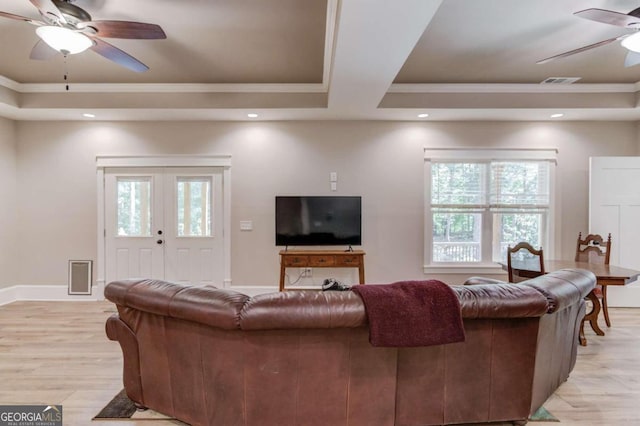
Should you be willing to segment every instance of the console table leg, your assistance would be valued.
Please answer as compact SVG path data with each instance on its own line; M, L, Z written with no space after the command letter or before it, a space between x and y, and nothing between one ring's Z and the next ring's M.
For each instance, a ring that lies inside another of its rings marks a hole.
M284 291L285 273L285 267L283 262L281 262L280 274L279 289L280 292Z

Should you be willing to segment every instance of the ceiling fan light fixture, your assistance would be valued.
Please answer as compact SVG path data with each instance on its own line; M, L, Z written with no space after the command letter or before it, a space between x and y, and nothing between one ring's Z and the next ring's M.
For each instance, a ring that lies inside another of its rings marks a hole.
M640 32L638 32L622 40L621 45L627 49L631 51L640 53Z
M38 36L53 49L64 54L75 54L80 53L90 48L93 44L92 40L82 34L64 27L54 26L40 26L35 30Z

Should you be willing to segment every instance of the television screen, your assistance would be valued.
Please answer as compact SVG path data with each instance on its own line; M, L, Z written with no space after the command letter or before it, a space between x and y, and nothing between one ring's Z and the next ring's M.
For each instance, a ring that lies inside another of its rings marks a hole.
M361 245L361 197L357 196L276 196L276 246L282 246Z

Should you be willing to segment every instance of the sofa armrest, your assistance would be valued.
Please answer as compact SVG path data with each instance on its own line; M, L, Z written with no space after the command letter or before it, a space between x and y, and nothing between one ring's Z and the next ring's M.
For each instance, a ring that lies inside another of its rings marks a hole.
M107 336L110 340L117 341L120 345L123 355L123 383L129 398L139 404L144 405L141 377L139 349L137 339L132 330L121 320L117 314L115 314L108 318L105 326Z
M462 286L452 286L453 290L458 293L463 319L488 318L511 318L540 317L548 311L548 303L545 297L538 291L532 288L518 285L504 285L500 284L481 284Z
M545 296L549 304L549 313L562 310L586 297L596 284L596 277L592 272L580 269L566 269L557 271L519 283L516 285L529 287L535 289Z

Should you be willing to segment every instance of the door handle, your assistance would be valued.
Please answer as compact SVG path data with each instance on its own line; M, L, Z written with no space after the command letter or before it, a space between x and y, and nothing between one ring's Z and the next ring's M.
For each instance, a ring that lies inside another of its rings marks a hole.
M163 240L159 239L158 241L157 239L157 244L159 244L159 245L163 244Z

